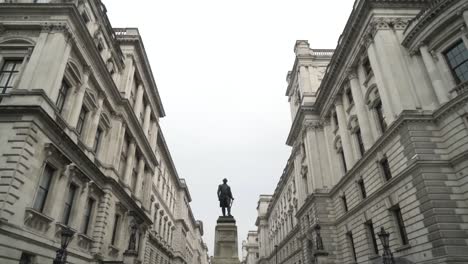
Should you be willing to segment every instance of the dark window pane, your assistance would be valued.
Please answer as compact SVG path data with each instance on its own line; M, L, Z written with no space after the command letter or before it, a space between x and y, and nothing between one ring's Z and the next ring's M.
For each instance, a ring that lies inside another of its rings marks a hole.
M80 133L81 135L84 125L86 116L88 111L87 112L86 108L82 108L80 112L76 128L79 135Z
M22 253L19 264L33 264L33 256L29 254L25 253Z
M351 89L347 89L346 91L346 95L348 102L350 105L354 103L352 94Z
M94 200L90 198L87 203L85 210L84 224L83 229L83 234L87 234L89 230L90 223L92 219L91 219L94 206L95 201Z
M66 199L63 214L63 224L68 225L70 217L76 191L77 187L75 185L71 184L69 187L69 188Z
M50 187L52 177L54 173L54 169L48 165L46 165L42 176L39 185L38 190L35 201L34 202L33 208L41 212L43 211Z
M342 149L341 148L338 152L339 155L341 160L344 172L345 173L346 173L348 169L347 170L347 166L344 153Z
M403 245L407 245L409 243L405 226L403 220L400 208L398 207L394 209L393 210L397 222L398 230L400 235L401 241Z
M366 198L367 196L367 195L364 182L363 179L360 179L358 182L359 187L363 198Z
M343 206L346 213L348 210L347 200L345 195L343 193L343 197L342 195L341 197L343 204Z
M456 78L457 83L468 81L468 51L463 41L458 41L455 45L445 52L445 56L450 67L454 74L455 80Z
M381 101L375 106L374 110L375 109L377 117L380 127L382 133L386 131L387 125L384 119L383 110Z
M392 177L392 176L389 164L387 158L385 158L380 161L380 165L382 169L384 176L387 181L391 179Z
M361 156L363 156L365 152L364 143L363 145L362 135L360 129L359 129L355 132L358 145Z
M376 255L380 254L379 253L376 237L374 230L374 227L372 221L369 221L365 224L368 231L368 233L370 237L371 248L372 252Z
M57 108L58 108L60 113L62 113L66 98L67 95L70 88L70 87L66 81L64 80L62 80L61 88L60 88L56 103Z
M23 59L8 59L6 60L5 60L0 71L0 94L4 94L8 93L12 88L15 83L17 75L18 77L20 67Z
M97 152L100 146L100 144L102 133L103 132L101 128L98 127L96 132L94 141L93 150L96 153Z
M120 215L115 215L113 229L111 241L112 246L113 245L115 245L115 241L116 239L117 233L120 217Z
M357 257L355 248L353 236L351 232L350 232L348 233L347 234L348 240L351 248L352 256L354 261L357 261Z

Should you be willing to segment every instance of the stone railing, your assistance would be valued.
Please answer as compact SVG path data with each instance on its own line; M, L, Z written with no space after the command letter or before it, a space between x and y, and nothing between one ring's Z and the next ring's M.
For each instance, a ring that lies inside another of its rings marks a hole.
M315 56L329 56L331 57L333 55L334 51L334 49L312 49L312 55Z
M450 93L454 96L456 96L462 94L466 92L468 92L468 81L464 81L466 82L461 83L450 91Z

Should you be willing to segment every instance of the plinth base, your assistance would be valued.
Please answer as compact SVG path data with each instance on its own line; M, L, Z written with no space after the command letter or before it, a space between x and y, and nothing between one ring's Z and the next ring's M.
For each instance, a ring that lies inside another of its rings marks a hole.
M235 219L232 217L224 217L222 216L218 218L217 223L215 230L215 239L214 254L212 264L240 264L238 252L237 228Z

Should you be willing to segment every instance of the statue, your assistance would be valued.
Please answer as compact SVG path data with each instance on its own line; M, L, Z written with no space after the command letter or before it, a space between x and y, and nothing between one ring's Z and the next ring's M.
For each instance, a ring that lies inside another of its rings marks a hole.
M227 178L223 179L223 184L218 185L218 192L217 190L218 199L220 203L220 207L222 208L222 212L223 216L226 216L226 207L228 211L228 216L232 216L231 214L231 210L232 202L234 199L232 195L230 187L227 183Z

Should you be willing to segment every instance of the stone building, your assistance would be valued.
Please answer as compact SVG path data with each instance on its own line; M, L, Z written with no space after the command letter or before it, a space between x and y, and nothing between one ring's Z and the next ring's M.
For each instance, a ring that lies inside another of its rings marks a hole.
M249 231L247 235L247 239L242 242L242 264L256 264L259 257L259 249L258 242L259 242L258 238L257 231Z
M178 176L159 125L159 118L166 116L139 32L134 28L113 29L107 17L105 6L98 0L10 0L0 2L0 145L0 263L51 263L59 246L62 231L68 226L76 233L68 248L68 263L123 263L124 256L131 251L133 260L144 263L208 263L206 246L202 240L203 224L195 219L190 208L190 195L185 181Z
M312 50L306 40L297 41L295 47L295 62L287 77L287 91L293 120L287 143L293 150L273 196L261 196L258 205L259 263L377 263L383 253L383 246L378 234L382 228L390 234L389 247L396 259L410 263L468 263L468 235L466 231L468 205L468 5L467 0L357 0L335 50Z

